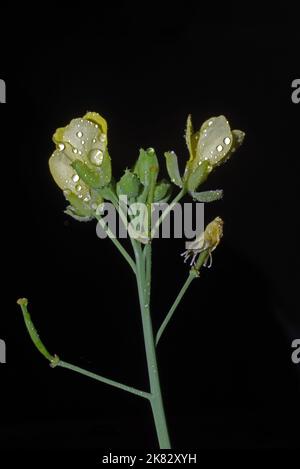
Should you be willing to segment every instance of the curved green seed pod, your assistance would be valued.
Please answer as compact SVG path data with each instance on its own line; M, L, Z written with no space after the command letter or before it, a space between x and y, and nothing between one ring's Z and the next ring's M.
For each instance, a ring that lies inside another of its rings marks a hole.
M172 182L178 186L178 187L182 188L183 183L180 175L177 156L174 151L169 151L171 152L166 152L164 153L166 160L166 165L169 176Z
M142 186L139 179L137 175L131 172L130 170L126 169L125 173L124 174L121 178L116 187L117 193L119 195L126 195L129 197L137 197L141 191L142 187Z
M206 180L209 174L212 170L212 168L209 162L210 161L204 161L198 165L195 170L189 173L187 179L187 188L189 192L194 192L197 188L199 186Z
M190 193L192 196L194 200L205 203L212 202L221 199L223 196L223 190L212 190L210 191L205 191L197 193L198 192L192 192Z
M36 347L39 351L46 359L50 361L52 367L56 366L59 362L59 358L56 354L54 356L50 354L41 340L35 328L30 315L27 308L28 302L27 298L18 299L17 303L21 308L26 327L33 342Z

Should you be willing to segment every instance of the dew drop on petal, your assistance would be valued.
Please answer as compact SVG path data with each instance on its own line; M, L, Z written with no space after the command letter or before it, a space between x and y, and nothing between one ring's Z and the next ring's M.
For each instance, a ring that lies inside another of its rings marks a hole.
M93 150L91 150L89 154L89 158L92 164L97 165L95 166L99 166L102 164L103 158L103 153L101 150L95 149Z
M106 138L106 135L105 134L101 134L100 139L101 142L105 142Z
M214 123L213 122L211 119L208 123L208 126L210 126Z
M224 143L225 145L229 145L231 141L232 140L228 137L225 137L224 139Z
M75 183L79 181L79 177L78 174L75 174L75 176L74 174L72 178L73 182L75 182Z
M92 142L95 144L97 140L95 139L97 138L93 138Z
M73 148L73 153L75 154L79 153L78 152L77 148Z
M63 151L65 149L65 145L63 143L59 143L58 147L59 151Z
M79 183L78 186L77 184L75 188L76 190L76 191L80 192L82 188L82 187Z
M223 150L223 146L222 145L218 145L217 147L217 151L220 152Z
M85 145L85 141L83 139L81 142L82 145Z
M78 131L76 134L76 135L78 138L82 138L83 134L81 131Z

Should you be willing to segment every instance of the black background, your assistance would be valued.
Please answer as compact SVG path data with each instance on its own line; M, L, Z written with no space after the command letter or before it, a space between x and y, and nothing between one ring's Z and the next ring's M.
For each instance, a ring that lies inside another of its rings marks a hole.
M298 292L299 285L298 224L299 118L300 106L291 102L291 82L299 76L299 28L278 24L215 21L201 14L201 7L181 8L176 11L141 10L129 5L97 12L87 6L73 19L62 9L48 25L47 14L40 10L35 22L17 25L2 37L2 77L7 82L7 104L0 107L4 143L9 143L3 155L2 232L8 238L2 245L4 295L9 299L2 309L0 336L7 344L7 364L1 364L1 403L0 445L4 448L58 449L127 448L156 449L157 445L148 402L62 369L50 369L43 357L34 349L26 332L16 300L21 295L29 298L31 315L48 348L64 360L145 390L148 386L141 327L134 279L127 265L110 241L96 238L94 223L78 223L63 213L65 201L48 172L48 160L54 148L51 138L54 130L91 109L106 117L109 127L109 147L116 179L135 162L140 147L154 146L161 159L161 174L165 176L163 152L172 148L178 154L182 170L188 154L183 137L187 114L191 113L196 127L211 116L225 114L232 126L247 132L243 146L229 163L219 168L205 184L206 189L224 188L224 199L206 207L206 223L218 214L225 220L224 237L214 256L213 267L202 271L201 278L192 284L159 347L158 354L166 408L174 449L299 448L299 416L300 366L291 362L291 340L300 338ZM182 261L183 240L156 240L153 244L153 323L157 329L188 272Z

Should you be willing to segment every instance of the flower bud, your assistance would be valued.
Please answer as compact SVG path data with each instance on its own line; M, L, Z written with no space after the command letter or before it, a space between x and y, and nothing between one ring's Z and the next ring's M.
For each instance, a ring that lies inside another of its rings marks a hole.
M130 198L134 198L138 196L142 188L142 186L139 179L137 175L131 172L130 170L126 169L125 173L117 184L116 190L118 195L125 195L129 197Z
M145 151L144 149L140 149L140 153L134 169L135 174L139 177L139 179L144 186L154 186L156 181L159 170L159 166L156 154L153 148L149 148Z
M213 117L204 122L200 130L194 133L191 116L188 116L186 132L186 141L190 154L190 158L187 164L184 176L184 180L187 184L190 191L194 191L206 178L213 169L221 164L223 164L242 143L245 135L243 131L235 130L231 131L229 124L225 117L221 115L217 117ZM201 165L202 169L198 170ZM191 177L192 181L188 182ZM206 166L202 166L204 163Z
M105 119L98 114L93 112L89 112L82 118L74 119L66 127L57 129L53 137L57 147L49 160L49 165L50 171L57 185L63 190L67 200L70 202L71 206L67 209L67 213L78 218L82 217L85 219L92 217L95 211L95 206L99 201L99 196L92 190L101 188L109 183L111 179L111 164L109 155L107 149L107 125Z

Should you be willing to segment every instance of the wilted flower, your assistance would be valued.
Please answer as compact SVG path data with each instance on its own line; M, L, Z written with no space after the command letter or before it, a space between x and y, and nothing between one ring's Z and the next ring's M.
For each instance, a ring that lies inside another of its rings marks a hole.
M56 145L56 149L49 160L50 171L56 183L64 192L65 196L71 204L71 212L80 217L89 218L102 199L94 190L100 188L108 184L111 179L111 167L110 158L107 149L107 125L105 119L98 114L93 112L89 112L82 118L73 119L66 127L57 129L52 139Z
M191 255L192 259L190 263L191 266L195 264L197 256L203 251L207 251L209 255L210 261L209 268L211 265L211 254L218 245L223 235L223 221L220 217L216 217L213 221L208 224L204 232L200 233L200 234L193 242L189 243L188 249L180 255L184 256L184 262L186 262ZM206 262L203 264L206 265Z

